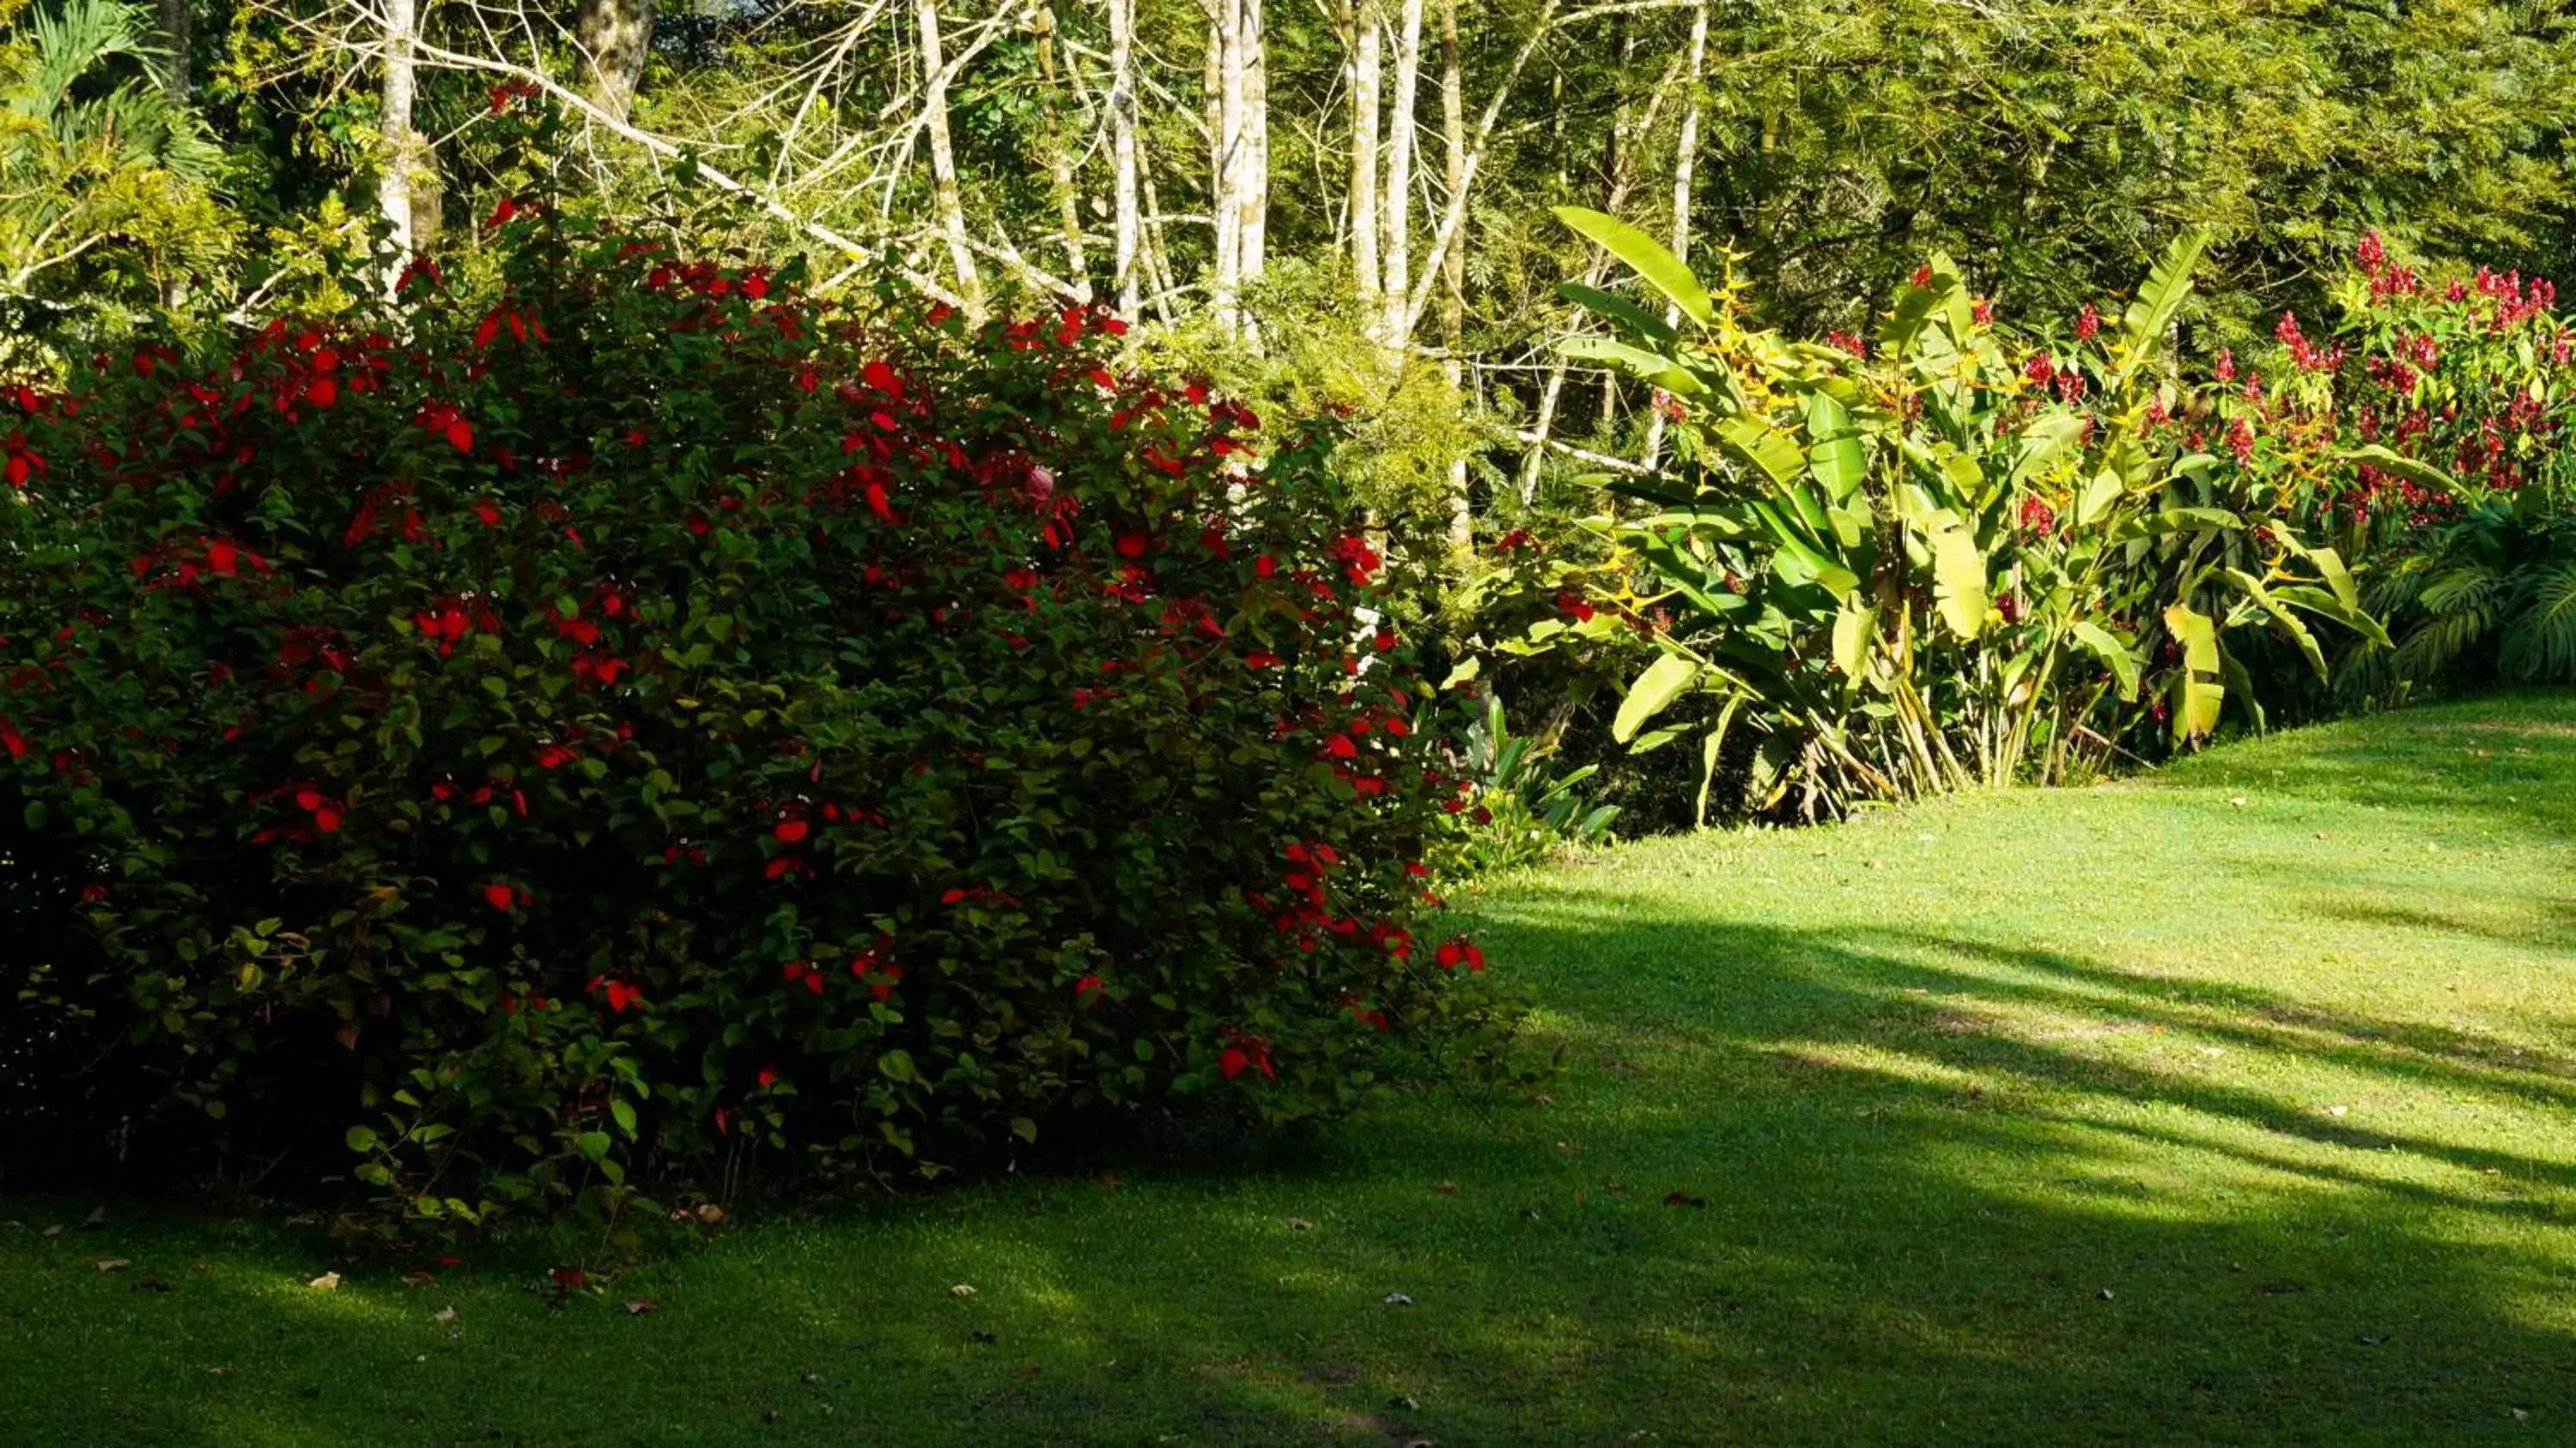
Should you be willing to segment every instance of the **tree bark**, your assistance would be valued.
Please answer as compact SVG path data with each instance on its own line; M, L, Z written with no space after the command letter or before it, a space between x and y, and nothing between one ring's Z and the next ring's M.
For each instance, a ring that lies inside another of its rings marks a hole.
M413 49L417 34L416 0L385 0L379 128L385 150L378 190L379 210L389 225L397 259L382 279L388 296L392 295L403 268L414 251L412 181L419 141L412 127L416 85L416 63Z
M1082 233L1078 192L1075 186L1070 153L1064 140L1059 112L1055 37L1057 28L1057 16L1051 1L1037 9L1034 20L1041 77L1041 111L1050 176L1058 206L1060 232L1070 277L1081 287L1084 300L1090 297L1090 280Z
M1442 127L1444 146L1444 190L1452 192L1464 185L1466 149L1462 56L1458 26L1458 0L1441 0L1442 83ZM1464 400L1465 247L1454 242L1442 250L1439 260L1444 278L1443 340L1445 373L1453 396ZM1449 488L1452 513L1452 540L1462 545L1472 542L1473 523L1467 461L1463 454L1451 462Z
M1381 49L1378 25L1370 0L1350 0L1343 11L1348 28L1352 103L1352 137L1349 206L1352 267L1359 291L1362 317L1370 319L1370 330L1377 331L1381 280L1379 245L1377 153L1380 122Z
M980 282L968 235L948 121L946 66L936 0L916 0L915 9L924 77L922 114L929 141L936 201L961 296L967 300L970 311L981 311Z
M1396 37L1393 98L1386 139L1385 190L1380 209L1384 232L1382 250L1384 312L1375 327L1390 352L1403 346L1403 311L1410 288L1409 225L1423 5L1422 0L1401 0Z
M1217 74L1216 123L1212 137L1214 183L1211 194L1214 242L1212 306L1220 328L1231 336L1239 329L1243 207L1242 190L1248 175L1245 115L1245 50L1242 33L1244 12L1241 0L1215 0L1212 22Z
M157 13L158 39L165 54L160 72L161 87L173 105L189 105L193 94L194 0L158 0Z
M631 117L634 100L648 55L655 21L655 0L582 0L577 12L575 38L589 66L588 98L601 110L622 121Z
M1121 315L1132 321L1139 318L1141 296L1139 199L1140 195L1136 124L1137 81L1134 64L1134 0L1108 0L1111 47L1111 89L1108 105L1114 180L1113 283Z
M1242 127L1246 173L1237 200L1242 213L1239 225L1240 276L1246 283L1261 278L1266 264L1266 230L1270 150L1267 99L1267 63L1266 20L1262 0L1239 0L1243 12L1239 31L1244 48L1245 96Z
M1693 9L1686 70L1686 101L1678 133L1673 177L1671 249L1675 257L1688 261L1696 154L1702 107L1700 94L1709 22L1709 6L1702 0ZM1651 405L1641 460L1650 468L1657 464L1663 441L1666 419L1660 396ZM1670 323L1679 321L1678 309L1667 307L1666 320Z

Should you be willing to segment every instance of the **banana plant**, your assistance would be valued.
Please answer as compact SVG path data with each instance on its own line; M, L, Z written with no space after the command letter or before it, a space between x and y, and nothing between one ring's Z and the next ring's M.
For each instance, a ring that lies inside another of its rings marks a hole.
M2247 674L2226 648L2229 631L2255 624L2289 639L2322 675L2327 665L2312 625L2321 619L2382 640L2334 551L2301 543L2281 518L2253 515L2228 459L2185 450L2156 426L2178 403L2168 343L2206 239L2193 233L2169 248L2107 338L2062 358L2008 345L1947 259L1936 257L1909 281L1861 356L1745 328L1726 288L1715 293L1648 236L1600 213L1561 207L1559 215L1670 302L1676 323L1619 295L1571 286L1565 296L1609 322L1612 335L1568 339L1566 352L1620 369L1665 393L1681 417L1674 462L1657 478L1609 485L1625 507L1594 522L1630 550L1650 583L1633 605L1672 617L1614 721L1614 736L1642 750L1700 736L1703 807L1734 730L1752 734L1746 806L1768 810L1795 789L1802 812L2069 770L2162 712L2175 745L2206 738L2232 698L2260 725ZM1695 718L1648 728L1689 701Z

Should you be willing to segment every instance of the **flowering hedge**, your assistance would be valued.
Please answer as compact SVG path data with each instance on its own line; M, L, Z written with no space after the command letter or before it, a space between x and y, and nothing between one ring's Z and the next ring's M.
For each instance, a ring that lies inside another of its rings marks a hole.
M796 270L692 259L526 206L492 220L498 291L467 299L417 263L383 314L279 321L211 348L171 337L97 360L62 389L12 388L1 399L0 920L19 944L0 968L0 1112L85 1140L307 1151L407 1212L453 1219L638 1176L680 1181L761 1143L823 1171L951 1164L1124 1117L1300 1122L1348 1107L1384 1069L1395 1036L1450 1043L1496 1018L1468 983L1482 952L1428 924L1422 843L1457 797L1406 642L1373 622L1405 550L1365 532L1320 436L1271 440L1251 413L1202 387L1118 370L1115 319L1080 311L985 325L890 296L850 309L807 296Z

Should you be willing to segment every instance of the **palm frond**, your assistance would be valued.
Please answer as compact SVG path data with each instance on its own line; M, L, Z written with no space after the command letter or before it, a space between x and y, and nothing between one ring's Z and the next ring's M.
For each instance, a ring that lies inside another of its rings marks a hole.
M2562 559L2530 571L2514 589L2512 614L2501 638L2498 667L2506 677L2527 682L2567 682L2576 679L2576 559Z

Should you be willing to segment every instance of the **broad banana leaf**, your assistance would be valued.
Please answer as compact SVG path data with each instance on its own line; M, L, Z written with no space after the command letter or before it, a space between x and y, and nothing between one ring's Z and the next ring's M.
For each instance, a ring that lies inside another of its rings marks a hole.
M1552 209L1560 221L1610 252L1672 301L1684 315L1705 326L1713 320L1714 309L1708 293L1684 263L1642 231L1605 214L1579 207L1559 206Z
M2209 233L2196 228L2173 240L2124 314L2121 359L2115 374L2115 386L2126 381L2136 368L2162 348L2167 331L2193 288L2192 275L2209 243Z
M1560 282L1558 290L1561 296L1626 329L1659 343L1676 341L1678 335L1675 329L1656 313L1624 297L1575 282Z
M2020 434L2020 445L2010 475L2011 482L2020 483L2042 472L2081 438L2087 421L2077 414L2060 409L2043 414L2032 421Z
M2174 743L2181 745L2206 737L2217 725L2227 689L2220 681L2224 671L2215 620L2178 601L2163 612L2167 629L2182 647L2184 668L2177 672L2171 709Z
M1810 445L1807 452L1808 469L1830 503L1841 504L1860 491L1866 468L1865 454L1850 413L1841 403L1820 391L1807 397L1806 420Z
M2337 452L2336 456L2341 459L2368 464L2392 475L2455 497L2462 493L2461 485L2446 472L2435 465L2398 454L2380 444L2369 444Z
M1982 632L1990 606L1987 562L1967 525L1951 509L1939 508L1916 518L1931 555L1937 606L1949 628L1962 640L1973 640Z
M1856 595L1841 600L1833 631L1833 659L1851 686L1856 687L1863 682L1869 650L1876 633L1878 612L1875 606Z
M1804 464L1804 457L1794 438L1782 431L1747 417L1734 417L1720 424L1713 432L1722 452L1731 458L1755 469L1776 485L1785 486L1797 479Z
M2246 526L2240 516L2228 510L2208 507L2174 507L2130 519L2121 524L2111 535L2115 542L2187 532L2240 531Z
M1695 660L1676 653L1663 653L1632 683L1613 721L1613 740L1624 744L1632 740L1641 727L1699 680L1703 666Z
M2321 682L2330 680L2329 669L2320 644L2312 633L2284 601L2274 596L2261 580L2241 570L2230 568L2223 574L2260 607L2292 638Z
M2137 699L2141 676L2140 662L2135 652L2107 630L2090 620L2078 620L2070 630L2070 638L2078 646L2098 659L2111 669L2124 702Z
M1670 358L1606 337L1580 335L1560 339L1556 349L1565 356L1586 360L1609 362L1626 370L1636 377L1677 395L1692 396L1707 392L1707 384Z

